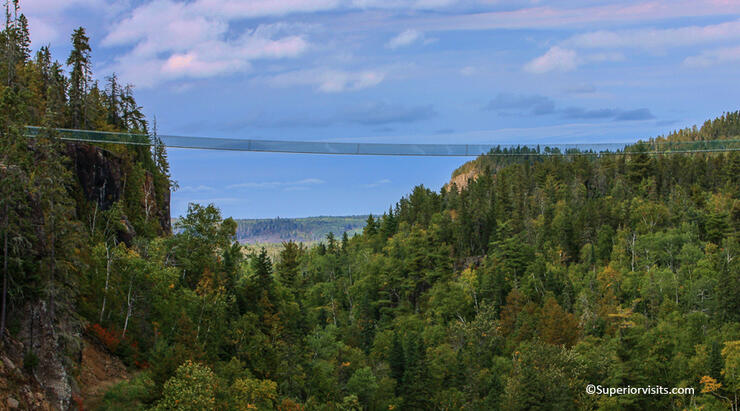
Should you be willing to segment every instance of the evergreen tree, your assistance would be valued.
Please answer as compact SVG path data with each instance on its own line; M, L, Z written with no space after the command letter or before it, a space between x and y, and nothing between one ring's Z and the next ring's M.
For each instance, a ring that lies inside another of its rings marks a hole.
M267 253L266 249L262 247L259 253L252 258L252 268L254 272L256 284L259 298L260 298L265 292L269 298L272 294L272 284L273 280L272 273L273 270L271 260Z
M376 234L377 232L377 225L375 219L372 215L369 215L367 219L366 224L363 230L363 234L367 235L368 236L372 236Z
M397 383L397 395L400 391L400 386L405 370L405 359L404 350L398 332L393 332L391 349L389 357L389 362L391 370L391 377L395 379Z
M106 89L105 93L106 95L107 121L116 129L123 130L125 129L122 118L121 111L121 96L122 92L116 73L114 73L107 77L106 78Z
M283 248L280 253L279 261L276 265L276 269L277 277L281 284L291 289L296 287L299 274L300 258L302 253L302 249L298 244L293 241L290 241L281 243Z
M78 27L73 33L71 37L72 43L72 49L66 63L70 68L69 90L68 90L70 113L69 126L73 128L87 128L87 95L92 78L91 65L91 48L89 44L89 40L83 27Z

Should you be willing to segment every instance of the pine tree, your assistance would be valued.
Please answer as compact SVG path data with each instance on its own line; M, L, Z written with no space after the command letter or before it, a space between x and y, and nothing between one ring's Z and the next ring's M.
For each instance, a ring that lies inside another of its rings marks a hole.
M62 303L67 304L72 300L65 294L75 289L68 287L74 283L68 274L76 265L68 259L75 254L70 250L78 248L82 239L79 235L78 225L75 221L75 204L68 190L71 183L71 173L64 163L64 157L61 153L61 147L52 130L47 128L44 132L35 142L38 172L33 174L30 183L32 187L32 195L37 198L43 215L42 240L48 274L46 292L48 297L50 314L54 318L57 304Z
M327 252L331 254L336 254L338 250L337 242L335 236L333 232L331 232L326 235L327 241Z
M4 335L12 282L22 283L20 276L23 253L28 247L29 241L28 237L30 220L27 215L32 202L27 193L28 181L28 167L33 163L26 139L21 135L27 111L25 102L14 87L5 87L0 96L0 227L2 227L2 269L3 277L0 313L0 340ZM11 257L15 263L11 271ZM16 276L15 281L11 277L12 273Z
M349 242L349 238L347 232L345 231L342 236L341 244L341 248L342 252L346 254L348 251Z
M375 219L372 215L369 215L367 219L366 224L363 230L363 234L367 235L368 236L372 236L376 234L377 232L377 224Z
M389 208L388 213L383 215L380 226L380 232L382 233L383 237L388 238L392 236L396 233L398 226L398 222L396 217L393 212L393 208Z
M87 127L87 94L92 77L91 68L91 48L83 26L73 31L72 38L72 49L66 63L71 69L68 92L70 112L69 126L73 128Z
M62 65L58 62L52 60L51 54L48 46L42 46L36 55L35 63L40 72L41 78L41 96L45 103L45 114L49 117L52 124L63 124L62 116L65 114L66 106L66 81L62 69Z
M391 346L391 351L388 359L391 370L391 377L395 379L397 383L396 387L397 393L399 393L402 380L405 370L405 356L399 333L394 331Z
M9 2L6 0L6 8L5 12L6 16L5 28L2 33L3 46L4 62L5 75L6 86L10 87L13 83L15 78L16 54L16 38L15 21L11 18L10 6Z
M27 177L19 161L24 153L18 151L24 148L18 144L18 136L10 136L6 131L0 140L0 182L0 221L2 248L2 299L0 311L0 340L4 337L9 301L8 297L10 290L11 282L20 281L19 275L23 271L20 267L21 253L28 246L29 242L24 232L25 216L29 208L28 199L26 193ZM11 258L15 262L11 270ZM12 274L16 275L15 279L10 278Z
M121 130L125 128L122 121L121 114L121 90L116 73L114 73L107 77L106 78L106 88L105 93L106 97L107 119L108 123L116 129Z
M297 282L299 271L300 258L302 251L298 244L291 240L291 241L282 243L283 248L280 253L280 259L276 266L277 277L281 284L289 288L294 288Z
M272 274L273 269L271 261L264 246L257 255L252 258L252 269L254 270L256 283L260 297L265 290L269 295L272 295L272 283L273 279Z
M425 348L420 336L414 334L410 334L407 339L405 354L405 367L402 380L404 388L403 396L404 402L404 409L429 409L431 405L429 388L427 386L427 369L425 359Z
M134 132L147 133L147 122L143 113L143 108L137 104L133 95L133 85L127 84L123 89L120 96L121 112L123 126L125 130Z
M17 54L19 61L25 62L29 60L31 55L31 51L30 47L31 43L29 29L28 25L28 21L25 15L21 14L17 20L17 40L18 54Z

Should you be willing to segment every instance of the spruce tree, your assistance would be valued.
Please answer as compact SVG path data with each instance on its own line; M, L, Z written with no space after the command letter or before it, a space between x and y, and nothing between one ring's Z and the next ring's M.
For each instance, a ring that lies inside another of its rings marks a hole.
M403 346L398 332L394 332L391 345L391 350L388 359L391 371L391 377L396 380L396 392L397 394L401 392L401 385L405 370L405 358Z
M280 283L289 288L295 288L298 277L301 251L298 244L291 240L291 241L282 243L283 247L280 253L280 260L276 265L277 276Z
M371 236L376 234L378 229L377 224L375 219L372 215L372 214L368 216L365 227L364 226L363 234L368 235L366 236Z
M263 247L257 255L252 258L252 267L254 271L257 287L260 295L266 290L270 296L272 293L272 283L273 279L272 274L272 264L265 248Z
M121 89L116 73L114 73L105 78L107 83L105 93L106 97L107 119L108 123L117 129L124 129L121 117Z
M71 69L69 84L69 107L70 111L69 126L73 128L87 127L86 110L86 99L89 86L92 78L91 67L91 48L83 26L73 31L71 38L72 42L72 49L66 63Z

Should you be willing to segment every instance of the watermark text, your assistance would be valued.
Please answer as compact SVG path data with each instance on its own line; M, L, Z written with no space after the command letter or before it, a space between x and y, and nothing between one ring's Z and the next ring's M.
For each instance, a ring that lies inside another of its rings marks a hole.
M605 387L600 385L588 384L586 387L586 393L590 395L609 395L607 396L623 395L690 395L694 394L694 387L679 387L669 388L658 385L655 386L649 385L645 387L634 387L630 386L620 387Z

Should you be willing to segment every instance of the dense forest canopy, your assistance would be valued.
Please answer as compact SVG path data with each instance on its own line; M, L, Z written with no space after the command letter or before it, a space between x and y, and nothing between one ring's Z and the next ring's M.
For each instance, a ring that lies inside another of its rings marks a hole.
M464 167L477 172L462 188L453 184L437 193L419 185L383 216L369 216L360 235L328 238L312 248L286 241L274 262L265 252L245 253L235 236L238 224L211 205L192 204L172 234L152 208L162 209L171 185L165 151L134 100L131 86L121 86L113 73L101 88L91 72L91 48L83 28L73 31L71 52L65 64L53 61L47 47L31 54L26 18L11 7L2 39L0 74L0 199L3 281L3 341L23 341L26 372L44 371L48 355L37 351L38 329L28 317L50 320L50 340L64 357L69 380L74 378L80 339L93 339L124 360L135 376L111 388L98 406L103 409L279 409L284 410L559 409L737 409L740 379L740 152L652 155L638 151L622 156L525 158L503 164L486 164L492 157L483 157ZM60 143L54 136L54 126L152 133L152 148L116 146L91 149L112 175L99 181L122 181L119 194L88 188L75 154L81 146ZM665 137L669 140L737 138L739 111ZM585 385L695 387L695 394L588 396ZM43 125L47 131L38 139L23 137L25 124ZM75 407L72 392L59 396L58 408Z

